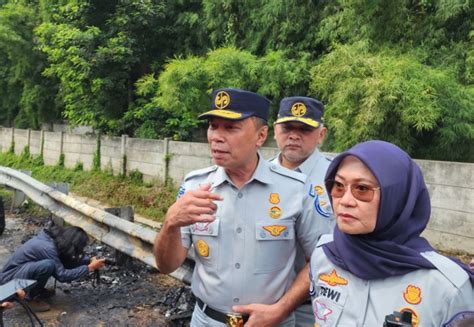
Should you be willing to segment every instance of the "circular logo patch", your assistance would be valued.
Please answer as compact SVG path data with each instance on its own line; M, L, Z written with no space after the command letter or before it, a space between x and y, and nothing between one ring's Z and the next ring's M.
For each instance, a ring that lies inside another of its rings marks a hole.
M202 257L208 257L209 255L209 247L206 242L202 240L198 240L196 244L197 245L197 249L199 253Z
M304 116L306 113L307 109L305 104L301 102L295 102L291 108L291 114L292 112L293 116L298 117Z
M281 216L281 210L278 206L274 206L270 208L269 213L271 218L276 219L280 218Z
M317 194L320 196L324 194L324 188L320 185L316 185L314 188Z
M419 318L420 318L418 314L413 308L407 307L402 307L399 312L401 313L406 312L406 311L411 312L412 316L412 325L413 327L417 327L419 324Z
M224 91L219 91L221 92L218 92L215 98L215 107L218 109L223 109L227 107L230 103L230 97L228 93Z

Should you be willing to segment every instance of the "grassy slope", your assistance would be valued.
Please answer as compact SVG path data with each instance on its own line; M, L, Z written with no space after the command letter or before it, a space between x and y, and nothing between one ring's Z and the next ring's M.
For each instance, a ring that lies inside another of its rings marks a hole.
M26 169L32 171L32 177L44 183L53 182L62 182L69 183L70 187L70 191L81 196L87 197L116 206L132 205L137 213L157 221L162 221L168 207L175 201L177 190L170 186L166 186L156 183L142 183L140 175L135 173L131 177L113 176L110 172L96 171L84 171L78 167L74 169L68 169L58 166L44 166L38 160L32 159L27 155L18 156L8 153L2 153L0 156L0 166L5 166L17 169Z

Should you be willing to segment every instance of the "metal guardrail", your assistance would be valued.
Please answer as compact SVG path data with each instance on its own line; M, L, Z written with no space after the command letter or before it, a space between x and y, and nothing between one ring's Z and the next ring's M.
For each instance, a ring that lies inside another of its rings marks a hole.
M11 168L0 166L0 184L23 192L32 200L55 215L62 218L69 224L80 227L97 240L114 248L157 269L153 251L153 245L157 234L155 230L124 220L103 210L87 205L48 186L23 173ZM194 265L192 258L188 258L183 265L170 275L177 279L190 284Z

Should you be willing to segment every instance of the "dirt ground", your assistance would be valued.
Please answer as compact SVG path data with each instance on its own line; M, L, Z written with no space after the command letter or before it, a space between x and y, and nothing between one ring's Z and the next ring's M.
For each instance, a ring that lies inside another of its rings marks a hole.
M50 311L37 314L45 326L188 326L194 302L189 287L170 277L159 274L155 269L135 260L131 260L126 266L110 265L103 268L98 276L93 273L84 279L67 284L49 280L47 287L56 289L56 295L48 301L52 307ZM0 266L2 267L15 248L30 238L46 225L50 219L46 217L38 217L19 212L15 214L7 214L5 231L0 237ZM28 317L23 308L18 304L12 309L4 312L4 326L26 326L31 325ZM114 259L114 250L92 240L85 251L89 254Z

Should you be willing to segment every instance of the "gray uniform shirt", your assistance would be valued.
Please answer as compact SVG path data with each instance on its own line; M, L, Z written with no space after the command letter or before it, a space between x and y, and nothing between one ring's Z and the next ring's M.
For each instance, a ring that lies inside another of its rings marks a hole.
M181 229L183 246L189 248L192 244L197 258L192 280L193 293L214 309L224 312L231 312L232 305L256 303L271 304L279 300L292 284L295 276L293 268L297 242L300 243L306 255L310 255L316 244L320 232L328 229L328 219L315 219L313 215L313 204L306 195L304 187L306 176L270 163L259 156L259 162L252 178L240 189L234 186L223 168L216 166L193 172L186 177L180 193L198 188L201 183L212 182L213 191L223 196L224 201L216 201L217 206L216 219L213 223L197 223Z
M331 233L335 223L329 197L324 182L324 178L331 161L330 159L321 154L321 152L316 148L312 154L298 167L294 170L307 176L306 187L306 193L313 203L313 214L319 219L328 219L329 230L325 231L321 231L319 235ZM303 268L306 263L306 257L300 247L298 246L297 251L297 255L295 263L296 272L299 272ZM270 161L275 164L281 165L279 159L281 154L279 154Z
M333 264L325 255L321 245L332 240L332 235L324 235L321 239L311 258L310 269L312 304L317 326L383 326L385 316L391 314L395 311L411 311L415 326L441 326L457 314L469 310L474 310L474 294L473 287L467 274L461 267L449 259L432 251L421 253L438 269L420 269L401 276L396 276L383 279L369 280L364 280Z

